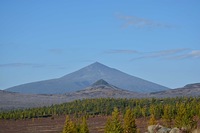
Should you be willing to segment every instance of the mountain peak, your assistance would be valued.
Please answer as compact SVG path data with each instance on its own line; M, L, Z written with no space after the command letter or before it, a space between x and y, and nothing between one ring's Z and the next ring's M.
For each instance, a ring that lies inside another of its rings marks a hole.
M96 73L96 77L99 73L100 75L105 74L106 71L111 71L109 70L113 69L103 64L98 62L95 62L81 69L80 70L86 74L91 73L89 74L95 75ZM103 79L105 78L101 77L95 80L92 81L97 81L99 79Z
M92 84L92 86L96 86L101 85L109 86L109 83L102 79L99 80Z
M97 62L92 63L92 65L104 65L102 63L95 61Z
M91 64L90 63L89 67L107 67L107 66L103 64L98 62L95 62Z

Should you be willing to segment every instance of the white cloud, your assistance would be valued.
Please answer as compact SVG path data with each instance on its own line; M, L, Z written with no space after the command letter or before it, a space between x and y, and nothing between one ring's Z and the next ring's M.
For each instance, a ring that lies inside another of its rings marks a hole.
M148 58L166 58L164 59L168 58L172 58L171 57L184 52L190 50L187 48L182 48L178 49L174 49L164 50L159 51L147 52L143 53L141 52L142 54L143 55L132 59L131 60L143 59Z
M194 50L192 51L188 54L192 57L196 58L200 58L200 50Z
M131 26L133 26L137 28L170 28L175 27L169 24L166 24L157 22L150 19L142 18L134 16L128 16L120 14L119 14L117 15L116 15L118 19L122 20L123 21L124 21L122 26L123 28L127 28Z
M186 53L180 55L169 57L169 59L177 59L175 60L182 59L193 58L197 59L200 58L200 50L193 50L191 51L190 51Z

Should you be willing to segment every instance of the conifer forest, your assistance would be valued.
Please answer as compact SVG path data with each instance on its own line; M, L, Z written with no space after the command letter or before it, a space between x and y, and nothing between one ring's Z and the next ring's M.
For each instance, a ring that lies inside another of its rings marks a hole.
M141 118L148 120L148 125L156 125L160 121L162 121L162 125L170 128L175 127L179 128L183 127L187 128L189 133L192 130L197 128L200 117L200 97L178 97L176 98L161 98L127 99L101 98L97 99L91 99L75 100L75 101L47 107L34 108L26 109L21 109L9 111L4 111L0 112L0 119L6 121L13 120L17 121L18 120L37 119L42 118L49 118L53 119L58 116L66 116L66 120L63 124L63 133L89 133L87 119L93 117L106 116L107 118L102 132L109 133L136 133L141 131L136 124L134 120Z

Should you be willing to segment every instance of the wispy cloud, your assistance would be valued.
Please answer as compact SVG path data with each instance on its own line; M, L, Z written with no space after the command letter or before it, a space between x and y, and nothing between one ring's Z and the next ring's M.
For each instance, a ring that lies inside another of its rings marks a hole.
M46 70L46 68L61 69L66 69L66 67L61 65L52 65L44 64L30 63L9 63L5 64L0 64L0 68L22 68L26 67L31 68L45 68Z
M179 55L170 57L167 59L172 59L176 60L185 59L189 58L200 59L200 50L194 50L190 51L186 53Z
M196 58L200 58L200 50L192 50L189 54L190 57Z
M190 59L200 59L200 50L195 50L188 48L178 48L174 49L170 49L155 51L141 51L129 49L111 49L104 52L104 54L128 54L134 57L129 60L132 61L142 59L155 59L172 60Z
M175 49L163 50L160 51L148 52L152 54L147 55L147 57L151 57L149 58L154 57L164 57L173 55L178 54L182 52L190 50L187 48L183 48L179 49Z
M119 49L111 49L113 50L109 50L104 53L111 54L134 54L139 52L135 50Z
M163 23L157 22L153 20L150 19L142 18L135 16L130 16L119 14L117 14L116 17L121 20L123 21L123 25L122 26L123 28L127 28L131 26L133 26L137 28L171 28L175 26L172 25Z
M187 48L178 48L176 49L171 49L155 51L149 51L143 52L145 51L140 51L129 49L111 49L104 52L104 54L129 54L134 56L135 57L129 60L133 61L131 60L146 59L154 58L161 59L168 59L173 60L191 58L200 58L200 50L194 50Z
M181 48L179 49L175 49L163 50L159 51L147 52L139 52L143 55L141 56L140 56L130 59L133 60L143 59L154 58L163 59L178 60L182 59L191 58L200 59L200 50L193 50L186 48Z
M9 63L5 64L0 64L0 67L43 67L46 65L42 64L38 64L28 63Z

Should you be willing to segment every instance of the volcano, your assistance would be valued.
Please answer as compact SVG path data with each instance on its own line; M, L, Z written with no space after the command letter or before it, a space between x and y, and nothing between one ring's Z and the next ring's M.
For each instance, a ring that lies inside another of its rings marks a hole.
M101 79L103 79L113 85L122 89L135 92L139 92L146 93L160 91L167 90L168 88L158 84L130 75L113 68L111 68L98 62L96 62L83 68L77 71L71 73L59 78L41 81L24 84L16 86L6 89L8 91L23 93L34 94L61 94L69 92L73 92L81 90L86 87L90 86L95 82Z

